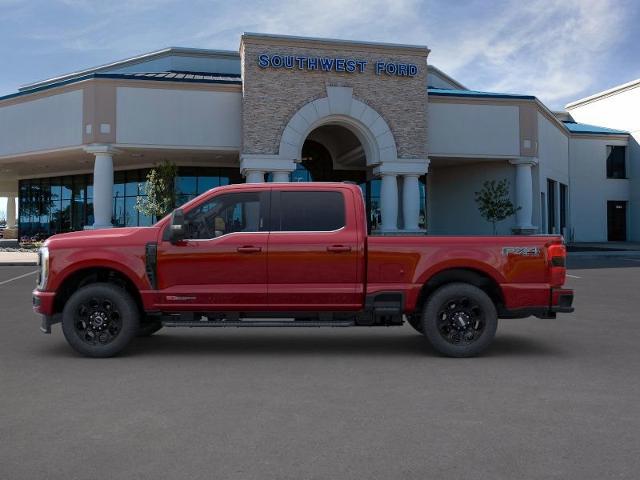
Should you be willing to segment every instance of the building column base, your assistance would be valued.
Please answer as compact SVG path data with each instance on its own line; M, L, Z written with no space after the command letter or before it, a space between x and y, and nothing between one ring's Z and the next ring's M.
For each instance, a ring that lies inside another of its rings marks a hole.
M17 239L18 237L18 232L17 228L13 227L9 228L7 228L3 230L3 239L10 240Z

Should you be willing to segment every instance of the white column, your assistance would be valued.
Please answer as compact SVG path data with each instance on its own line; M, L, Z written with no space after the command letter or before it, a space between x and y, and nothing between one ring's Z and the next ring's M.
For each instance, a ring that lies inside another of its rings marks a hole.
M93 197L94 220L93 229L108 228L112 228L113 202L113 181L114 177L113 162L113 156L116 151L110 145L92 145L84 148L86 151L95 155L94 166Z
M289 173L291 172L285 171L274 171L272 172L273 178L272 182L289 182L290 180Z
M14 229L16 226L16 211L15 196L7 196L6 220L6 229Z
M288 174L295 169L295 163L292 159L290 160L283 158L278 155L246 154L241 154L240 163L240 173L246 177L246 183L260 183L264 182L264 176L265 172L273 172L273 182L289 182Z
M537 158L532 158L523 157L516 159L510 160L511 164L515 165L516 169L516 183L515 187L516 207L521 207L516 213L516 222L515 231L521 233L533 233L536 229L532 222L533 206L533 180L532 169L533 165L537 164Z
M420 197L420 195L418 174L407 174L402 176L403 180L402 198L404 229L408 231L419 231Z
M265 172L261 170L246 170L245 173L246 183L263 183L264 181Z
M392 232L397 231L398 209L398 193L397 178L395 173L381 173L381 188L380 195L382 224L381 226L383 232Z

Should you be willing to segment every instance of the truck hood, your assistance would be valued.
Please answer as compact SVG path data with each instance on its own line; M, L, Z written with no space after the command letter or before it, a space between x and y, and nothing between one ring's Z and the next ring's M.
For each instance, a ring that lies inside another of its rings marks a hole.
M54 235L46 240L45 245L51 249L65 248L110 247L116 248L124 246L137 245L143 246L148 242L156 241L158 236L159 231L159 227L127 227L121 228L86 230Z

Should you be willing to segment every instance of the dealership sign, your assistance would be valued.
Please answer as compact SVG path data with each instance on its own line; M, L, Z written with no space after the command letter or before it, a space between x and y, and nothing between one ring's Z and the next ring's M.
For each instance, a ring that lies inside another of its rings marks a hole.
M271 54L262 54L258 56L258 67L265 69L269 68L276 69L286 69L293 70L335 72L355 74L361 74L368 70L368 61L364 60L329 57L314 57ZM382 75L406 77L414 77L418 72L418 68L416 64L376 61L373 64L373 69L376 75Z

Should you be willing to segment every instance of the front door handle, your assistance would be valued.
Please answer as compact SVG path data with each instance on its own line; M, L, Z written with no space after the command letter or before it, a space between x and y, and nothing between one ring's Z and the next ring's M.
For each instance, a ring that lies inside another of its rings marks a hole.
M238 253L254 253L261 252L262 248L258 246L252 246L248 245L246 246L242 246L237 248Z
M351 246L345 245L333 245L327 247L327 251L332 252L340 253L341 252L350 252L351 250Z

